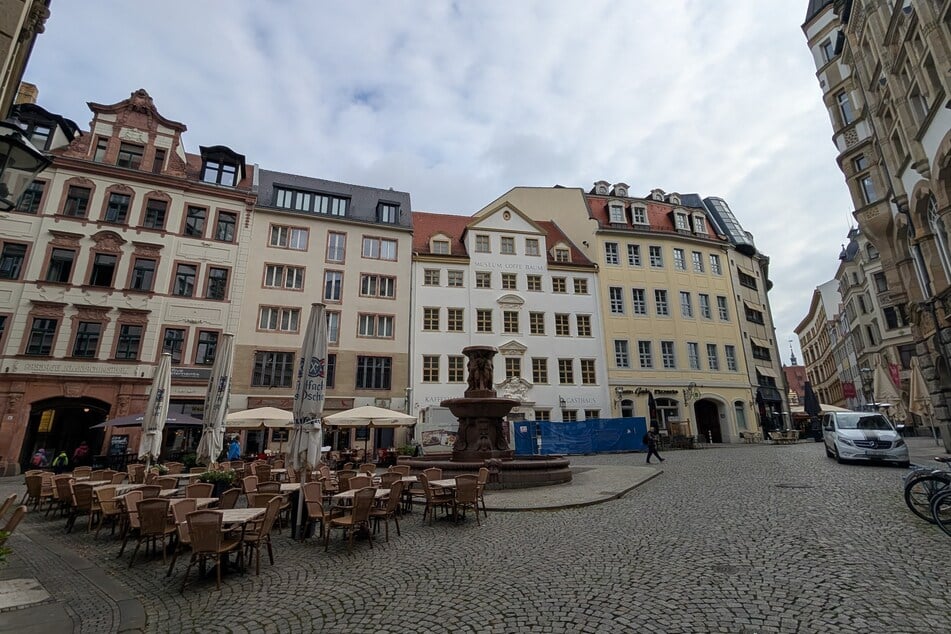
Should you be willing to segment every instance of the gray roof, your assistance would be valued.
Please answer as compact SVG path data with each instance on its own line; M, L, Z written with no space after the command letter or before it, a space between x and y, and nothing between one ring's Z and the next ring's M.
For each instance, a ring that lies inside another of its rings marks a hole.
M282 186L292 189L344 197L349 199L346 219L372 223L377 223L377 205L382 202L399 205L401 214L394 226L412 228L412 213L410 193L351 184L261 169L257 188L258 206L277 209L275 205L275 186ZM286 212L295 210L282 209Z
M824 8L833 3L833 0L809 0L805 22L806 24L819 14Z

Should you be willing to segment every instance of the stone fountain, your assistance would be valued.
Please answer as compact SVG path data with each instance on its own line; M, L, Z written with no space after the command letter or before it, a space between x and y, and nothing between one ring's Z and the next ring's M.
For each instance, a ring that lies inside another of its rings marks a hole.
M515 458L513 450L509 448L505 432L505 418L514 407L521 405L519 400L498 397L493 385L493 358L498 351L492 346L468 346L461 351L467 357L468 386L462 398L447 399L441 402L458 420L459 425L450 460L443 456L426 456L419 458L401 458L399 462L420 470L432 467L440 467L447 478L464 473L472 473L484 466L490 470L489 488L516 488L564 483L571 480L570 462L567 458L560 456L528 456Z

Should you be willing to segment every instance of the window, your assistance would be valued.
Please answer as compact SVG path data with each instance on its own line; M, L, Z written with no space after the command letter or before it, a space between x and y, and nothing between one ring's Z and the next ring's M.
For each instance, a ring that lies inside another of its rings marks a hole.
M335 388L336 368L337 354L328 354L327 358L325 376L325 384L326 388Z
M610 310L612 314L624 314L623 288L619 287L609 287L609 300Z
M666 369L676 369L675 347L673 341L661 341L662 366Z
M357 333L362 337L373 337L379 339L390 339L393 335L393 315L360 315L357 321Z
M618 368L630 368L630 358L628 341L624 340L614 340L614 348L615 366Z
M762 312L753 308L748 305L744 304L746 320L750 322L762 325L764 324L764 318ZM860 296L860 300L862 299ZM863 311L863 313L867 311Z
M274 205L279 208L294 209L301 211L311 211L316 213L342 217L346 215L349 201L347 198L279 187L274 187L275 199Z
M265 266L264 286L268 288L283 288L297 290L303 290L304 271L304 267L298 267L269 264Z
M592 337L591 316L586 314L578 314L576 317L577 336L582 337Z
M516 378L521 378L521 358L517 357L505 357L505 379Z
M875 283L876 291L880 293L887 292L888 288L887 278L883 272L877 272L873 274L873 278Z
M588 295L588 283L587 279L581 278L573 278L574 292L576 294Z
M70 186L67 192L66 201L63 210L64 216L83 218L87 216L89 199L91 194L91 189L86 187Z
M686 271L685 253L683 249L677 248L673 248L673 258L674 266L675 270L682 271Z
M195 365L213 365L217 348L219 333L211 331L199 331L197 336Z
M173 295L187 297L193 297L197 272L197 266L189 264L177 264L176 273L172 293Z
M238 164L217 160L206 160L203 167L201 180L206 183L217 184L232 187L237 183Z
M476 289L487 289L491 288L491 273L484 271L476 271Z
M465 379L465 357L458 355L450 355L447 360L448 382L453 383L462 383Z
M164 229L168 204L165 200L149 199L146 204L145 217L144 215L143 225L145 228L158 229Z
M119 331L115 356L115 360L136 360L138 359L141 342L143 327L138 325L123 324L119 326Z
M870 261L875 261L880 258L880 254L877 248L873 244L869 243L866 246L867 256ZM931 202L934 201L934 197L932 195L929 200L929 213L931 208Z
M709 259L711 272L717 275L722 275L722 270L720 256L716 254L710 254Z
M852 122L854 117L849 95L846 91L841 91L835 95L843 125L848 125Z
M527 291L542 291L542 277L539 275L527 275Z
M185 339L185 329L171 328L166 328L163 337L162 352L171 354L171 364L180 364L183 358Z
M52 131L50 126L34 122L24 127L24 133L29 139L31 144L41 151L46 150Z
M729 321L729 314L727 304L727 298L724 296L717 296L716 299L718 310L719 317L721 321Z
M569 315L567 314L555 313L554 317L555 321L555 336L570 336L570 330Z
M749 288L753 290L757 290L757 284L755 278L747 274L742 271L738 271L738 276L740 285Z
M456 287L460 288L464 286L464 276L463 271L459 270L447 270L447 286L452 287Z
M705 219L701 216L693 216L694 232L700 234L706 234L706 226Z
M560 277L552 277L552 293L567 293L567 285L566 278Z
M207 217L207 209L194 206L188 206L186 214L185 228L184 232L186 236L203 237L205 229Z
M662 251L661 247L657 246L649 246L649 256L650 266L654 268L663 268L663 258Z
M515 248L515 242L514 237L504 236L501 239L500 249L500 253L505 254L513 255L516 253Z
M89 280L89 285L100 287L112 287L117 263L117 258L115 255L98 253L95 254Z
M205 298L213 300L224 300L227 294L229 270L225 268L213 267L209 267Z
M581 381L582 385L592 385L596 384L595 359L580 359L580 367Z
M738 370L735 346L731 345L725 345L725 357L726 361L727 369L734 372Z
M226 212L219 212L218 214L215 232L215 240L225 242L234 242L235 238L235 232L237 217L236 213ZM305 231L305 243L306 241L306 229Z
M573 359L558 359L559 381L560 384L574 384Z
M640 246L635 244L627 244L627 252L628 264L631 266L641 266L642 264Z
M385 357L357 356L356 389L380 389L389 390L391 383L391 358Z
M447 308L447 331L452 332L464 332L464 308L451 308Z
M16 207L17 211L30 214L36 214L39 208L43 193L46 185L45 181L40 181L34 180L24 192L21 196Z
M859 177L859 183L861 188L863 199L866 204L870 204L878 200L873 179L871 174L866 174Z
M345 256L346 234L334 232L328 232L327 241L326 260L330 262L345 262Z
M527 238L525 241L525 245L526 255L531 256L540 256L540 251L539 240L532 238Z
M476 321L477 325L476 331L480 333L492 333L492 309L477 309Z
M122 142L118 154L116 166L133 169L139 169L141 162L144 150L143 146Z
M609 242L610 243L605 243L605 260L606 264L611 265L619 265L619 259L618 244Z
M693 311L691 293L687 291L680 291L680 301L682 318L693 318Z
M676 229L685 231L689 230L689 225L687 215L683 213L675 213L674 216Z
M309 235L309 230L305 228L294 227L275 225L270 226L269 246L280 248L285 248L295 250L307 250Z
M542 358L532 357L532 382L538 384L548 384L548 375L547 358Z
M699 311L702 318L707 319L712 319L712 313L711 309L710 298L708 294L702 293L698 294L699 302Z
M652 346L651 341L637 341L638 348L639 362L639 367L643 369L648 369L653 367Z
M654 293L655 307L655 311L658 316L668 316L669 314L668 295L666 290L660 289L656 289Z
M427 286L440 286L441 271L438 269L424 269L423 284Z
M646 208L642 207L634 206L632 209L632 214L633 222L637 224L647 224L647 219Z
M45 279L48 282L65 283L69 283L72 269L75 259L76 251L71 249L53 248L50 254L49 262Z
M693 272L698 273L704 273L704 265L702 253L693 250L692 255Z
M439 355L423 355L422 374L422 381L428 383L434 383L439 382L439 363L440 359Z
M623 204L619 203L609 203L609 222L613 224L626 224Z
M482 253L490 253L490 244L488 235L475 235L475 251Z
M72 357L89 358L96 357L102 329L102 324L98 322L78 322L72 353Z
M45 318L34 318L32 322L25 353L32 356L49 356L51 353L57 326L57 320Z
M561 409L562 422L577 422L577 410Z
M899 305L897 306L887 307L882 309L886 327L886 330L892 330L898 328L904 327L908 325L908 321L904 305Z
M517 290L517 274L513 273L502 273L502 284L501 288L504 290Z
M434 240L432 243L432 253L437 254L446 255L450 255L450 245L449 241L443 240Z
M831 61L835 56L834 50L835 48L831 38L828 38L820 44L820 49L823 62L827 63Z
M544 312L529 312L530 322L530 328L529 333L532 335L545 335L545 327Z
M395 298L395 290L396 278L372 274L361 274L361 296L388 298Z
M104 221L110 223L125 224L131 200L131 196L112 192L109 196L108 202L105 214Z
M325 315L326 315L328 335L328 343L332 343L334 344L339 343L340 312L326 311Z
M366 259L376 259L394 261L397 259L397 240L370 237L364 236L363 240L362 257Z
M503 311L503 332L507 334L517 334L519 331L519 313L516 311Z
M153 164L152 169L153 173L161 173L163 169L166 155L166 151L160 148L156 148L153 159Z
M398 221L400 213L400 208L399 204L380 202L377 211L377 216L378 222L387 223L395 223Z
M144 291L152 291L154 284L157 260L145 258L135 258L130 283L131 290Z
M557 262L566 263L570 261L570 254L567 248L560 247L554 249L554 260Z
M294 352L262 352L255 353L251 385L255 387L291 387L294 370Z
M714 371L719 371L719 363L718 352L716 344L706 344L707 354L707 358L709 370Z
M343 273L339 271L325 271L324 278L324 300L337 302L342 301L342 281Z
M94 154L93 160L97 162L103 162L105 158L106 153L108 146L108 139L106 138L98 137L97 142Z
M440 307L423 307L423 331L439 331L440 327Z
M693 370L700 370L699 348L699 344L695 342L688 342L687 345L689 368Z

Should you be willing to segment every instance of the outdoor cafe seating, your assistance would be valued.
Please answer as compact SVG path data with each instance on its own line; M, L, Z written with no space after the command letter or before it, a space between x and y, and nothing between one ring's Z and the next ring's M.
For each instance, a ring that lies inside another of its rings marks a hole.
M353 504L350 512L340 516L330 518L325 535L325 553L329 548L329 543L332 529L337 528L344 530L345 536L349 538L347 552L351 553L355 534L361 529L365 530L372 549L373 545L369 522L370 515L377 492L369 486L355 491L353 495Z

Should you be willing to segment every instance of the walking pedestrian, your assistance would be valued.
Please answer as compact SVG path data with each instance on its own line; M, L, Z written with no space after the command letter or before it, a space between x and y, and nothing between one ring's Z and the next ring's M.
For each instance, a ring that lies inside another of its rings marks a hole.
M52 463L53 470L57 475L67 471L69 464L69 458L64 450L60 450L56 456Z
M656 427L652 427L645 435L643 438L643 443L647 446L648 450L646 463L651 465L651 457L656 456L659 461L664 463L665 459L661 457L657 451L658 436Z

